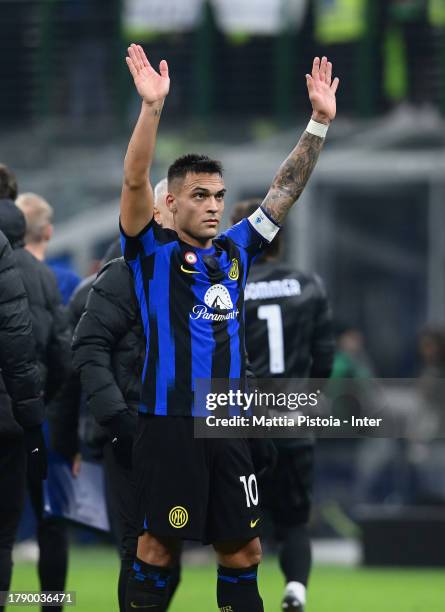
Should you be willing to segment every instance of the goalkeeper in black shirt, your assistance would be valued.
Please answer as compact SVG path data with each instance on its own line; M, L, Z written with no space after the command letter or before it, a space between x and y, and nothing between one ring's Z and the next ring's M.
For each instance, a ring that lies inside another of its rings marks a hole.
M246 345L252 371L259 378L328 378L331 372L334 353L334 340L330 310L323 284L317 276L299 271L281 261L281 233L267 249L263 257L252 266L245 291L246 327ZM311 505L314 442L311 437L275 440L278 452L277 463L273 470L260 481L263 507L270 513L274 525L276 537L283 542L280 554L280 564L286 580L286 587L281 608L290 612L303 612L306 599L306 589L311 566L311 548L307 526ZM235 206L231 221L235 224L258 208L257 200L248 200Z

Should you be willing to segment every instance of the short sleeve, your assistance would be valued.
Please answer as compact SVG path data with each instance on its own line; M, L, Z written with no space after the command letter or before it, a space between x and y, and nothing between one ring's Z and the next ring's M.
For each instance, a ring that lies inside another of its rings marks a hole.
M242 220L238 223L227 230L223 235L231 240L239 247L245 250L253 257L262 251L271 242L278 232L280 228L265 212L260 206L250 217Z
M162 233L162 229L153 219L135 236L128 236L123 229L119 220L120 237L122 252L125 260L130 264L136 260L140 256L148 256L154 253L160 245L164 242L161 235Z

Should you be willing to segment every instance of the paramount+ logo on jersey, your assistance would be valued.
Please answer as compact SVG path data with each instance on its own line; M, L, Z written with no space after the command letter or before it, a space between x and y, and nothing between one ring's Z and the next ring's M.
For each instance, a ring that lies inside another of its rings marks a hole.
M236 319L239 314L239 310L235 309L228 289L223 284L216 284L209 287L204 296L204 300L205 304L199 304L194 306L190 315L190 319L195 320L200 319L216 321L222 321Z

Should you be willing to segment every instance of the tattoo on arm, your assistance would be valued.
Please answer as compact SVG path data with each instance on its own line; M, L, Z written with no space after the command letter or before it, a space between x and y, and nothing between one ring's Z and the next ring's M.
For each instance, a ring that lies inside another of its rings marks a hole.
M279 225L282 222L291 207L300 196L306 185L317 162L320 153L324 143L324 139L305 132L298 143L298 144L283 163L277 173L266 197L262 204L262 206Z

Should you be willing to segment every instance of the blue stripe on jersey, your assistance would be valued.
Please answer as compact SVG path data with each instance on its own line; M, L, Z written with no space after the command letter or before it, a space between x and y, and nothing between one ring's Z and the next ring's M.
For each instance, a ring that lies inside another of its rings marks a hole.
M169 311L170 289L170 275L164 271L170 270L170 262L172 254L177 245L173 241L158 252L155 259L153 279L149 282L149 292L150 312L156 313L158 336L159 361L156 367L156 400L155 415L167 415L168 409L168 389L174 385L175 377L175 349L173 333L170 323L170 316L165 316Z
M261 250L262 244L269 244L258 231L257 232L251 223L245 218L225 231L219 238L229 237L240 249L246 250L253 249L255 252Z
M157 246L157 242L154 235L154 229L152 224L149 229L142 234L140 240L142 244L145 255L149 255L153 253L155 249L155 246Z
M191 343L192 391L195 392L195 379L211 379L213 354L215 347L215 342L213 336L212 320L198 319L189 318L189 325ZM207 282L199 281L195 278L191 288L196 298L196 304L205 305L204 296L210 285ZM195 407L193 401L192 410L192 416L209 416L204 407Z

